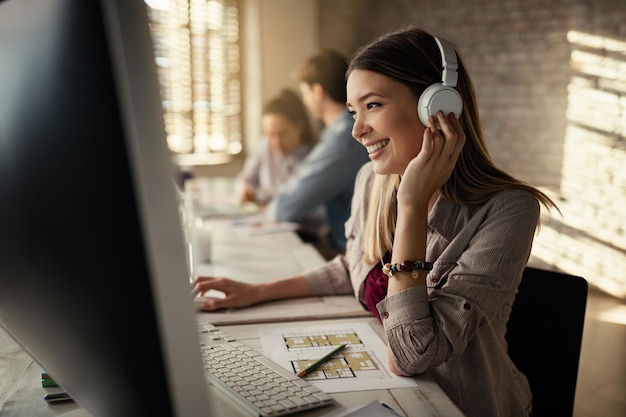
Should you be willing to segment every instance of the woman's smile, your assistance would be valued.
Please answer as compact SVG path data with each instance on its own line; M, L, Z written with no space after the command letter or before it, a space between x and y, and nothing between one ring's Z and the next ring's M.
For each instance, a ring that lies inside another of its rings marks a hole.
M368 154L372 154L385 147L390 143L390 139L385 139L385 140L378 142L374 144L367 145L363 145L366 147Z

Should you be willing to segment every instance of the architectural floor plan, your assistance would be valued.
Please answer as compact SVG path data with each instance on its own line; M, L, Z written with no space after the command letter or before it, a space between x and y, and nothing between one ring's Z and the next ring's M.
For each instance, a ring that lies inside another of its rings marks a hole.
M386 346L368 323L353 323L347 322L342 324L333 324L325 327L317 326L264 329L261 333L265 354L273 360L295 373L306 367L339 345L346 344L346 348L326 361L303 378L314 383L327 392L339 392L358 389L365 390L375 388L415 387L416 383L412 378L399 377L390 373L384 363L386 356Z

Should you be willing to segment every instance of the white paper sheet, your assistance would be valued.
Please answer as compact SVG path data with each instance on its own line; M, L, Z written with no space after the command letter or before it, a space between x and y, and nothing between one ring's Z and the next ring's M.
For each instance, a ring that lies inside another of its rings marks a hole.
M304 378L328 393L395 388L414 387L418 384L413 378L397 376L389 372L385 365L386 355L386 346L368 323L355 323L345 322L320 326L289 327L260 329L260 333L265 355L295 374L340 344L347 343L346 349L334 356Z

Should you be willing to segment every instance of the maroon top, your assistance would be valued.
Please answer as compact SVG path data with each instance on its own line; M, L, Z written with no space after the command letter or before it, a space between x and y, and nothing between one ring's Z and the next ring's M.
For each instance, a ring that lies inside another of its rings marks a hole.
M364 291L363 296L368 310L372 313L381 321L381 318L377 309L376 305L386 297L388 284L388 277L382 271L382 267L381 263L377 263L368 274L364 282ZM384 258L386 263L389 253L388 252Z

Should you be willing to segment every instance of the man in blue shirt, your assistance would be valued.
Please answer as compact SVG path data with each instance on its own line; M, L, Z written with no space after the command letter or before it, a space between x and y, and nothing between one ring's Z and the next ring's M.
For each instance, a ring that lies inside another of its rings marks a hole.
M322 205L325 209L330 229L330 241L334 249L341 252L345 250L346 241L344 225L349 216L355 178L360 167L369 160L367 152L352 136L353 119L346 108L346 87L345 74L347 67L347 61L343 55L333 50L326 49L304 61L295 73L304 102L314 119L321 121L324 125L317 144L303 162L298 172L283 185L267 207L267 213L269 217L279 221L299 222L307 218Z

